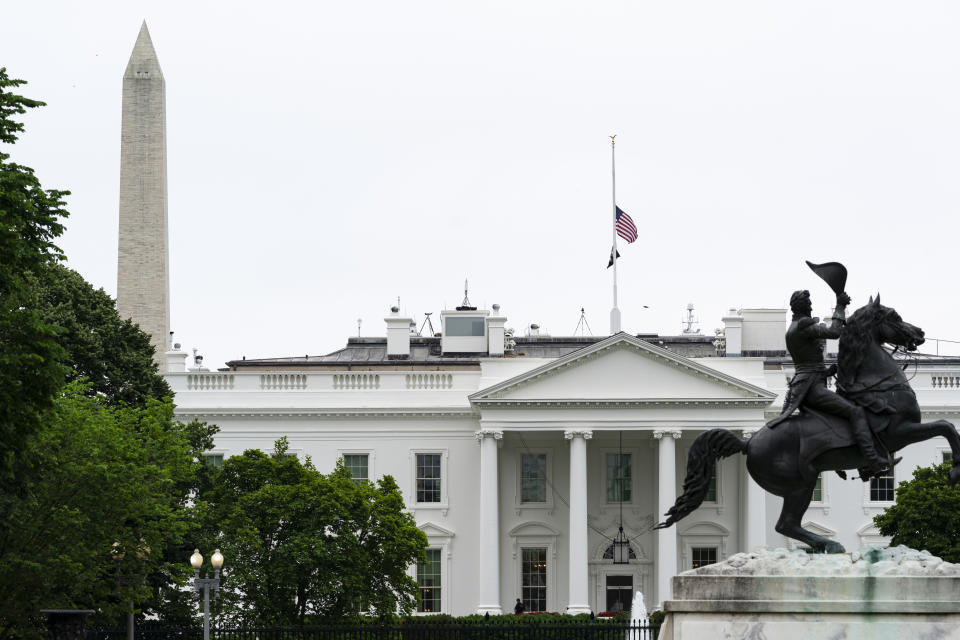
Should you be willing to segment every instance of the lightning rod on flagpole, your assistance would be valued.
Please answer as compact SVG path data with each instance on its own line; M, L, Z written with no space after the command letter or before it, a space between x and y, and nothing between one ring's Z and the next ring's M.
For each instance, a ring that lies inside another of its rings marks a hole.
M615 160L615 140L616 134L610 136L611 142L612 193L612 235L613 245L612 252L613 264L613 306L610 316L610 331L611 335L618 333L621 329L621 318L617 298L617 244L616 221L616 183Z

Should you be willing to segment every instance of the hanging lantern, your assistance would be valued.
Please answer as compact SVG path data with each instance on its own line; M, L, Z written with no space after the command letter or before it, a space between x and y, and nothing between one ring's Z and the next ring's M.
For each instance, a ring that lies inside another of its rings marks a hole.
M625 535L621 526L617 535L614 539L612 544L613 554L613 564L629 564L630 548L629 541Z

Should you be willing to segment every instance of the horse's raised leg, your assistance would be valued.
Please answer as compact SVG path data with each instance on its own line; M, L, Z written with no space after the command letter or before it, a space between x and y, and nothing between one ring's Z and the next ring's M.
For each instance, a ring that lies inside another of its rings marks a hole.
M780 517L775 527L776 531L788 537L804 542L816 553L842 553L846 550L837 542L811 532L801 527L802 517L810 503L815 484L806 484L793 489L783 496L784 502Z
M888 431L886 440L889 447L893 450L898 450L908 445L927 440L937 436L942 436L947 440L951 448L953 467L949 474L949 484L954 485L960 482L960 436L953 424L945 420L938 420L930 423L915 423L900 425L891 431Z

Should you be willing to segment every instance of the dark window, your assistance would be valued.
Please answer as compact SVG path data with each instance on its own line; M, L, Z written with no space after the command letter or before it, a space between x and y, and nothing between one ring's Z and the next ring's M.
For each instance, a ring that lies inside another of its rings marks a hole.
M692 547L691 551L692 555L692 568L695 569L704 566L716 563L718 556L717 547Z
M813 491L811 501L814 502L822 502L822 492L823 474L821 473L817 478Z
M537 612L546 610L547 573L546 562L547 548L523 548L521 574L522 581L521 594L522 601L525 605L528 612Z
M210 467L216 469L221 469L223 465L224 457L222 454L205 454L204 459L205 463Z
M620 454L608 453L606 457L607 465L607 502L631 502L631 488L632 466L631 454Z
M521 467L521 502L546 502L546 454L522 454Z
M468 317L447 317L445 323L445 335L453 337L469 336L473 337L480 336L484 336L484 320L482 317L478 318Z
M707 491L703 501L706 502L717 502L717 469L716 465L713 465L712 472L708 485Z
M877 502L891 502L895 500L894 475L892 468L882 474L875 476L870 479L870 501Z
M369 480L368 469L368 454L347 454L343 456L344 464L347 469L351 474L354 480L358 482Z
M417 611L435 613L441 611L441 549L426 549L426 562L417 564L417 579L421 598Z
M606 611L618 612L623 611L630 611L633 595L633 580L632 576L626 575L612 575L606 577Z
M441 477L440 454L416 454L416 501L420 503L441 503Z
M614 559L614 545L610 544L606 549L603 555L603 559L611 560ZM628 559L635 560L636 556L632 546L628 545Z

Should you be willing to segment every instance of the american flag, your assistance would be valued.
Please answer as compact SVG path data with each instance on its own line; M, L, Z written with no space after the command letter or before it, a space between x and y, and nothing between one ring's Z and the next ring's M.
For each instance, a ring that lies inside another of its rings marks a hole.
M616 221L615 225L617 234L629 243L633 243L638 237L637 229L631 217L617 206L616 209Z

